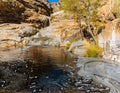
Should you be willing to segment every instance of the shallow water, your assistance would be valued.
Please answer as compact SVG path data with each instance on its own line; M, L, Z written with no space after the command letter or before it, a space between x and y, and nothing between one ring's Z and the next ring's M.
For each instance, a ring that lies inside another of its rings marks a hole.
M0 93L109 93L109 89L107 89L107 87L103 85L101 85L101 82L99 83L91 79L87 79L83 77L85 75L82 75L82 73L79 72L81 74L82 76L78 75L77 72L78 73L79 69L76 66L76 58L73 58L70 54L66 52L62 49L53 47L45 47L33 46L35 47L23 48L17 48L8 50L0 51ZM84 60L80 60L83 62L84 62Z
M84 76L84 78L96 80L98 82L103 84L109 88L110 89L110 93L120 93L120 64L114 63L116 62L111 62L107 60L101 59L88 58L84 58L80 57L78 61L77 65L80 70L78 71L78 75L80 76Z
M70 64L73 62L73 58L71 57L62 50L57 48L49 47L50 48L44 47L30 47L30 48L23 50L25 49L17 49L13 51L13 50L2 51L0 55L1 59L0 66L0 90L18 91L23 92L27 91L29 92L36 93L50 91L60 91L64 89L67 86L68 82L68 78L70 77L71 73L70 71L66 71L68 70L64 67L69 66L66 64ZM15 53L16 52L16 55Z

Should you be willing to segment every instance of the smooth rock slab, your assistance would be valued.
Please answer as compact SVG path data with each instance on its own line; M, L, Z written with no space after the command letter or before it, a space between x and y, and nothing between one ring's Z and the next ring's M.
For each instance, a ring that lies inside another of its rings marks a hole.
M80 76L84 76L84 78L91 79L92 79L100 83L101 83L110 88L110 93L120 93L120 64L110 62L106 60L100 59L88 58L84 58L80 57L78 60L78 64L77 65L80 70L78 71L78 75Z

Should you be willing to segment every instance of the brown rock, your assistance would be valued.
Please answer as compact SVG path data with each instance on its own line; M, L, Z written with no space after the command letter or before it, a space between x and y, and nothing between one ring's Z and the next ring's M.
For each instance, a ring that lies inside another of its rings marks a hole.
M1 0L0 1L0 23L5 23L3 22L8 23L8 22L11 23L17 23L24 22L37 23L41 24L44 22L48 21L48 18L45 16L50 16L52 12L52 8L49 3L48 4L46 0L41 0L43 1L39 0L3 0L5 1ZM42 26L44 25L40 25Z

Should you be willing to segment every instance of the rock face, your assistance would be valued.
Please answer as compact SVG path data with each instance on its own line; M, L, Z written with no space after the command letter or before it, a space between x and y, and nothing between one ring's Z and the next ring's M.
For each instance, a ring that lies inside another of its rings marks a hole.
M7 49L11 47L15 47L27 45L46 45L55 46L59 46L67 48L69 48L70 44L75 40L79 40L80 38L79 32L79 28L77 24L77 23L72 20L63 20L59 21L59 19L57 22L57 20L53 22L52 22L50 26L42 29L40 29L34 24L27 23L17 24L12 24L8 23L0 24L0 48L3 49Z
M117 19L113 20L113 21L106 24L105 27L105 28L99 36L99 44L102 48L103 46L105 51L104 50L104 54L103 57L107 59L110 59L111 60L120 62L120 51L119 53L120 47L119 49L120 45L120 20L118 19Z
M116 19L115 18L114 14L111 12L113 12L113 8L114 8L116 3L118 3L118 0L101 0L101 4L102 8L101 6L98 11L98 15L100 20L109 21Z
M0 49L7 49L14 46L14 47L28 45L31 40L31 37L35 35L39 32L40 28L42 28L48 26L49 26L49 17L51 14L53 9L49 3L47 3L47 0L0 0Z
M112 21L107 23L105 26L105 28L102 32L102 34L104 42L103 43L111 40L112 38L112 33L114 29L115 31L116 38L115 36L116 41L120 39L120 25L119 27L120 23L120 20L118 19L116 19Z
M7 24L1 24L0 27L0 49L4 49L5 47L5 49L10 47L17 46L22 46L28 44L28 43L30 39L28 37L32 36L32 35L36 34L37 30L33 24L25 24L27 23L19 24L9 24L5 23Z
M52 23L51 24L50 26L40 30L37 34L33 36L30 42L31 45L41 45L41 44L45 45L58 46L65 47L69 46L70 42L71 42L76 39L79 39L80 38L79 33L79 29L77 25L74 21L66 20L62 20L59 22L57 21L56 23L56 21ZM74 29L73 27L74 25Z
M19 22L22 18L22 14L25 10L25 7L21 4L18 2L14 0L9 1L11 0L0 0L0 22Z
M8 22L11 23L17 23L24 22L35 23L39 24L40 28L42 26L43 28L46 24L47 21L48 23L48 17L46 16L50 16L50 15L52 12L52 8L49 3L46 2L48 1L42 0L43 1L39 0L0 0L0 23L5 23L3 22L8 23Z
M27 37L29 37L36 34L37 33L37 29L35 27L31 26L24 26L26 27L21 27L19 32L19 36L22 38Z

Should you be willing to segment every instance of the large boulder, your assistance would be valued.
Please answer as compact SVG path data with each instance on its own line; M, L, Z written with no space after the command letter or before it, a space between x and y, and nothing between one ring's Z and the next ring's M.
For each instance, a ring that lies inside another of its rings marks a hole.
M21 23L23 24L0 24L0 49L7 49L11 47L24 46L28 44L31 36L36 34L38 30L37 29L33 24Z
M113 29L115 32L115 37L116 41L119 40L120 40L120 19L116 19L112 21L107 23L105 26L105 28L102 33L103 33L103 38L104 42L110 41L112 38Z
M120 19L117 19L113 20L114 21L108 23L105 25L105 29L103 30L101 34L99 34L99 40L98 38L99 42L99 45L104 48L104 51L103 56L106 60L107 59L114 61L120 62L120 51L119 53L120 49Z

